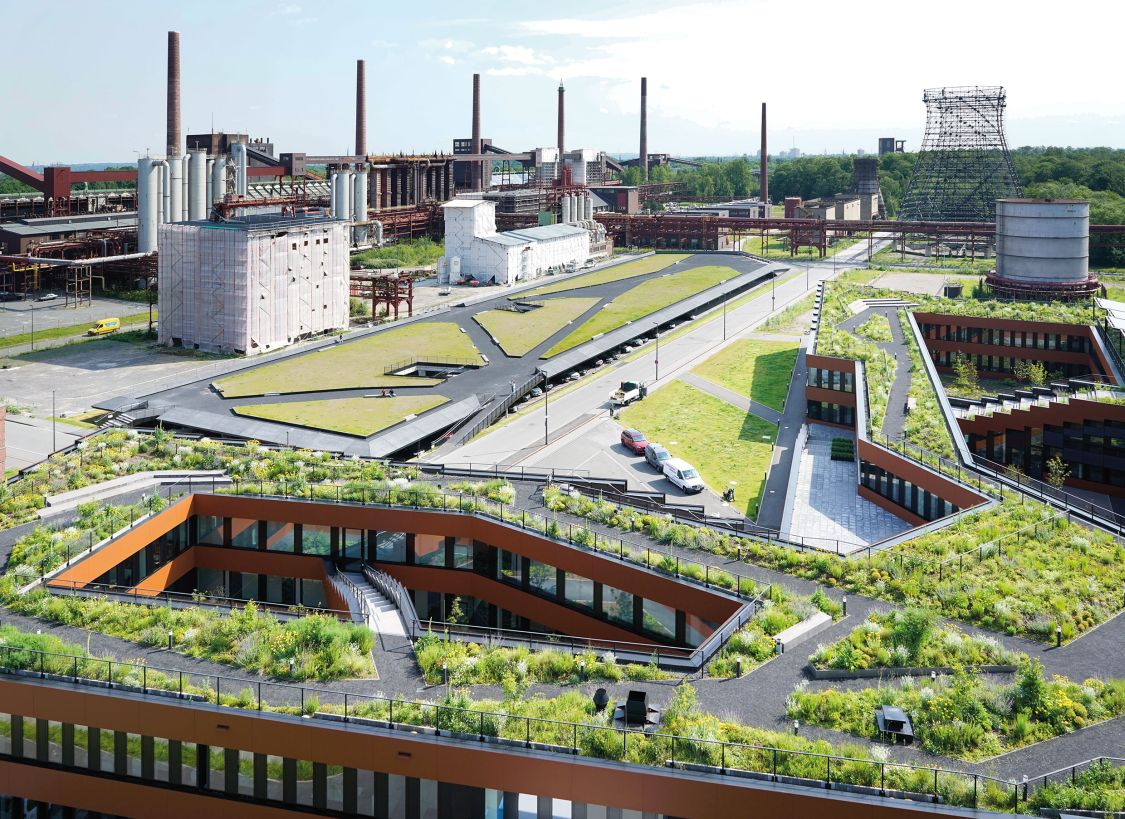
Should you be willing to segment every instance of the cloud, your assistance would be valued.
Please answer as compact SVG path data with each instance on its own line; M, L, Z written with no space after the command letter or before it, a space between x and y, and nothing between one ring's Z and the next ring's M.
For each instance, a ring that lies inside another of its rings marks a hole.
M443 55L439 57L439 62L448 65L452 65L456 64L457 60L453 57L449 55Z
M545 72L541 69L533 66L502 66L504 67L486 69L484 73L489 76L520 76L541 75Z
M376 48L387 49L395 48L399 45L394 42L383 39L374 39L370 41L369 45Z
M538 65L543 65L553 62L553 58L548 55L541 54L530 48L525 46L498 45L486 47L480 50L481 54L495 58L503 62L511 62L529 66Z
M284 16L290 16L299 14L302 10L301 6L293 3L282 3L274 9L273 14Z

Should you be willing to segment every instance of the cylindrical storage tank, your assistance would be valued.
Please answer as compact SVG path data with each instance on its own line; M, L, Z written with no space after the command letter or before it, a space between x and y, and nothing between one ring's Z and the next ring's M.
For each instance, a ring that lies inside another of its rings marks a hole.
M222 155L215 158L212 168L211 197L212 203L221 202L226 193L226 157Z
M207 204L206 195L208 178L207 167L207 153L203 150L192 150L189 154L189 208L188 219L193 220L201 220L206 218L207 212Z
M234 193L240 195L246 195L247 191L247 175L248 157L246 144L241 143L234 143L231 147L231 156L235 166L235 189Z
M176 157L168 159L168 188L166 196L168 200L168 209L165 215L165 221L172 222L182 221L183 201L183 170L184 166L181 158Z
M175 160L182 163L182 174L181 181L182 187L181 206L178 221L185 221L189 219L190 207L189 209L190 193L189 182L191 169L190 164L190 157L187 153Z
M593 221L593 203L591 194L587 193L584 199L585 204L584 211L584 219L587 221Z
M156 249L157 233L161 210L160 183L161 165L151 158L145 157L138 160L137 192L138 196L138 252L149 252Z
M1089 276L1089 202L1075 200L1050 200L1009 199L996 201L997 276L1007 280L1032 283L1074 283L1086 281Z
M368 183L368 175L365 169L356 172L353 196L352 212L354 221L367 221Z
M853 157L853 192L861 194L880 194L880 185L878 175L879 161L878 157L871 156Z
M566 224L570 223L571 219L570 201L570 197L566 195L561 197L561 216L560 214L561 223Z
M333 174L334 183L333 218L347 220L351 219L350 210L351 189L350 173L343 171Z
M213 174L215 162L215 159L212 158L208 160L207 167L206 194L205 202L208 208L214 200L213 187Z

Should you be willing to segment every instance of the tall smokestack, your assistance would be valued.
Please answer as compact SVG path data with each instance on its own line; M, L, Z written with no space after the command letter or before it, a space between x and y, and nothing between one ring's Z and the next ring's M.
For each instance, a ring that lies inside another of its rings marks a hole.
M167 73L167 116L166 155L170 158L180 157L181 153L180 79L180 52L179 33L174 31L168 31Z
M768 161L767 138L767 114L766 103L763 101L761 116L761 136L760 159L760 200L764 203L768 203ZM769 216L768 211L765 216Z
M480 155L482 151L480 101L480 73L474 73L472 79L472 117L471 140L471 152L476 155ZM473 162L470 167L470 182L472 190L483 190L484 162Z
M648 179L648 158L647 135L647 78L642 76L641 81L640 124L640 135L639 164L642 171L642 178L646 183Z
M355 150L356 156L365 156L367 152L366 141L366 95L365 72L365 61L360 58L357 62L356 89L356 129Z
M557 137L560 169L564 162L563 156L564 150L565 120L565 92L563 84L561 80L558 90L558 116L557 120L558 126L558 132Z

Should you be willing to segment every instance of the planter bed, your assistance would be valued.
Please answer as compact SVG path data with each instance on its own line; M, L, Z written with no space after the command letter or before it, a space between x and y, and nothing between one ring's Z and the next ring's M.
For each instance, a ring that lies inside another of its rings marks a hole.
M819 669L810 663L807 668L812 679L821 680L862 679L887 677L928 676L935 672L942 675L952 674L955 670L951 667L888 667L850 670L844 669ZM964 669L976 673L1014 673L1018 667L1014 665L984 665Z

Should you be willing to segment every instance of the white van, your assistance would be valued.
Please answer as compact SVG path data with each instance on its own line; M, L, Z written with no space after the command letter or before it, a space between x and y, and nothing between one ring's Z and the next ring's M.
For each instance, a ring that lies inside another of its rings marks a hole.
M672 458L665 461L663 465L663 473L666 478L683 491L687 493L698 493L704 489L704 484L697 470L683 459Z

